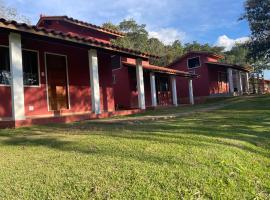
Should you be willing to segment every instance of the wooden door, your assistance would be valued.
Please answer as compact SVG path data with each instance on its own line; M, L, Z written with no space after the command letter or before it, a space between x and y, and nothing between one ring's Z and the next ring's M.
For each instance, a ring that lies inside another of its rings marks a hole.
M62 109L68 109L68 100L67 79L67 68L66 57L64 56L55 55L51 54L46 54L47 77L48 91L49 105L49 109L52 110L58 111Z

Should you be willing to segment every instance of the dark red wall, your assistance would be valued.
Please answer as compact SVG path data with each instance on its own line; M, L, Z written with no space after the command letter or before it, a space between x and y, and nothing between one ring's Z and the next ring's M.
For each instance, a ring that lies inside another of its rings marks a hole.
M114 92L114 96L116 108L122 109L131 107L130 100L131 91L130 84L130 79L127 67L121 67L121 68L113 70L113 76L115 76L115 83L113 84Z
M100 90L101 100L102 110L104 111L108 111L110 112L115 111L114 95L114 91L112 81L112 74L111 59L111 55L108 54L98 53L99 72Z
M57 30L65 33L76 34L86 37L92 37L98 40L105 42L109 42L111 38L112 39L116 39L117 37L113 35L108 34L95 30L85 27L84 27L74 24L68 22L55 20L56 21L50 20L50 24L45 24L41 23L39 26L45 27L45 28Z
M70 103L70 109L60 111L63 113L78 113L91 112L91 96L90 81L88 55L88 49L63 44L59 43L46 41L39 39L39 40L23 37L22 42L22 48L38 51L40 68L40 86L30 87L25 87L24 91L25 99L25 110L26 116L48 116L53 114L53 112L48 110L45 64L45 52L57 54L66 55L67 57ZM114 97L112 83L111 56L100 52L98 53L99 71L100 82L101 102L101 109L107 111L114 111ZM12 117L11 100L11 91L9 86L0 86L0 95L1 99L0 104L0 117ZM3 44L7 45L8 38L7 34L0 34L0 44L3 45ZM34 110L30 110L30 106L34 108Z
M209 88L209 79L208 68L205 62L209 61L209 57L208 59L205 55L202 55L194 53L195 54L191 54L187 57L185 57L170 68L176 69L182 71L190 72L194 72L200 76L201 77L193 79L193 89L195 100L195 102L199 102L202 96L203 97L209 96L210 93ZM181 103L189 103L189 97L188 80L184 78L180 77L177 77L177 89L178 101ZM188 69L187 62L188 58L196 57L198 56L200 57L201 65L200 67L190 70Z

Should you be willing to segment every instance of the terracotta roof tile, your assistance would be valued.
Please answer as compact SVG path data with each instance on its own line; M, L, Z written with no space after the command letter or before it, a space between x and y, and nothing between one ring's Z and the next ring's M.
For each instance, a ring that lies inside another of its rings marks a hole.
M2 18L0 18L0 28L4 28L18 31L25 32L42 36L45 36L60 39L69 41L72 40L72 42L84 43L91 46L107 49L114 51L120 51L120 52L140 57L144 58L148 58L150 57L155 58L159 58L158 56L152 55L148 53L142 52L135 50L121 47L104 42L102 42L90 37L85 37L74 34L66 33L58 31L52 29L48 29L30 25L24 24L26 23L19 23L15 21L8 21Z
M38 23L38 25L41 21L46 20L59 19L75 23L79 25L83 25L96 30L107 33L119 36L121 37L125 35L125 33L124 33L110 29L99 26L86 22L66 16L42 16L42 14Z
M176 70L170 68L158 66L152 65L143 65L143 68L146 69L155 71L165 73L177 75L184 77L197 77L197 75L189 73L190 72L187 72ZM123 64L128 66L132 66L135 67L136 65L136 64L123 61L122 62Z

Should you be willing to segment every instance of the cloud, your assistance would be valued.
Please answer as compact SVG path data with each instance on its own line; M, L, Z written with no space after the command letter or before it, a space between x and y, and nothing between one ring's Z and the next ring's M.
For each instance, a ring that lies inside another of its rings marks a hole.
M172 44L175 40L179 40L181 41L185 40L186 36L186 33L184 32L178 31L177 29L171 28L163 28L157 31L149 31L149 36L152 38L156 38L160 40L166 44L167 45Z
M223 36L219 36L215 44L216 46L225 47L225 51L228 51L232 49L237 43L242 44L240 43L244 43L249 40L249 37L241 37L236 39L232 39L225 35L221 35Z

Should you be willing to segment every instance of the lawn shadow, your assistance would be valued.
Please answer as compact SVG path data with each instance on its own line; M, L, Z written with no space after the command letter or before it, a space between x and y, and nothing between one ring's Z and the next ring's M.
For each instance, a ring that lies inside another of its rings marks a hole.
M69 124L58 124L43 126L38 126L22 128L14 130L0 130L1 143L5 145L24 146L43 146L62 151L73 152L71 151L87 154L97 154L100 156L115 156L147 162L153 162L159 164L166 162L174 164L173 155L166 158L148 154L143 152L125 151L119 147L114 147L113 152L110 148L96 145L82 145L76 141L66 141L65 138L69 135L78 135L95 136L100 135L106 138L115 138L159 143L168 145L172 144L190 146L199 146L203 148L209 148L213 145L222 145L240 149L266 157L270 158L270 141L269 143L270 135L268 130L269 116L269 112L261 112L266 107L263 103L269 101L269 97L265 98L257 97L259 98L252 98L245 102L245 106L253 105L252 109L248 109L242 105L243 101L239 100L234 104L219 110L206 113L196 113L184 118L177 118L168 120L150 121L137 121L110 123L111 122L88 121ZM240 141L240 144L234 141Z

